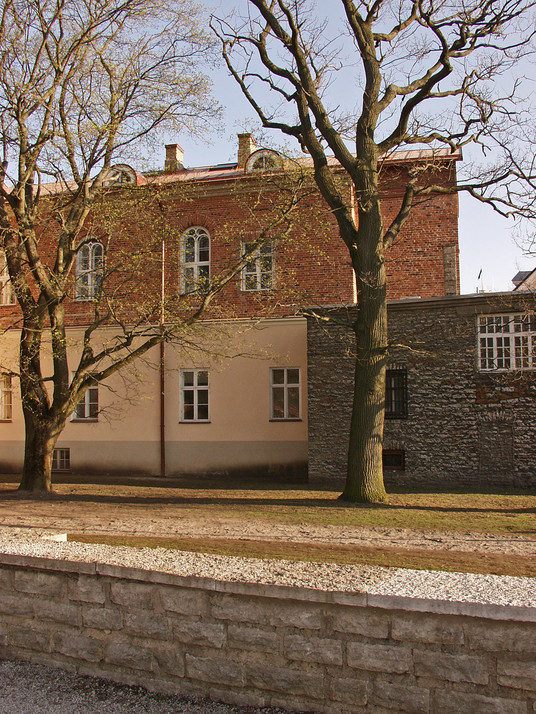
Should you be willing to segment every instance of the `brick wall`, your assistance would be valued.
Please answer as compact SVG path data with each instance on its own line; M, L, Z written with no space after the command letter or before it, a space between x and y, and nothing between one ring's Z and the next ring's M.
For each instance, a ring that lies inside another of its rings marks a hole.
M42 662L163 692L207 697L241 705L280 706L294 710L332 713L386 711L431 714L467 712L474 714L532 714L536 709L536 613L534 609L333 592L187 578L94 563L74 563L18 556L0 555L0 655Z
M474 486L536 487L536 377L534 371L490 374L477 372L477 355L476 320L479 313L502 313L527 309L521 297L510 294L449 297L435 300L391 303L389 307L389 332L391 344L401 345L390 350L389 365L407 369L408 393L408 414L406 419L385 419L384 449L405 451L405 471L385 471L387 484L409 484L439 487ZM354 366L351 330L319 323L311 318L308 323L309 474L311 480L326 478L339 479L345 476ZM338 310L338 316L352 319L352 313Z
M133 322L154 319L159 313L162 241L165 245L165 278L167 306L171 313L178 311L180 239L183 231L192 226L202 226L208 230L211 240L211 277L222 276L239 260L242 241L255 239L280 216L294 190L293 174L264 178L236 174L208 181L189 180L183 171L174 180L167 174L168 183L109 189L95 202L81 236L102 242L107 250L105 289L119 314L127 314ZM354 301L354 280L348 251L340 237L336 221L313 184L305 182L296 209L292 214L288 236L279 240L276 246L276 289L272 291L243 292L237 275L214 302L218 305L207 317L247 317L273 314L287 315L303 304L345 304ZM389 298L440 296L457 290L458 262L458 197L438 194L417 202L400 235L386 255ZM407 166L383 166L381 180L384 222L387 227L400 208L407 176ZM44 262L53 263L58 230L57 220L44 209L39 224L40 249ZM92 321L95 304L91 301L74 301L74 270L66 304L68 325L83 325ZM454 164L449 161L443 170L429 169L430 178L452 186L456 181ZM0 325L9 326L17 319L18 307L0 306ZM341 177L340 192L351 202L351 190L347 180ZM188 313L188 302L198 304L196 300L181 300L181 309ZM268 232L275 237L282 233L280 224Z

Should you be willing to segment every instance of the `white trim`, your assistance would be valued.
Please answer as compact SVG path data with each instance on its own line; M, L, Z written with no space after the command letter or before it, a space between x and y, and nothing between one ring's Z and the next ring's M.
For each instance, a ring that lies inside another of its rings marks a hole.
M531 369L536 368L536 314L518 312L502 314L487 314L477 316L477 350L478 370L482 372L500 372Z
M270 367L270 420L275 421L300 421L302 412L301 407L302 396L301 381L301 368L297 367ZM283 415L276 416L274 413L274 394L275 390L280 391L283 398ZM289 398L290 390L298 390L298 414L290 414L291 405L289 403ZM283 372L283 380L279 382L274 382L274 372ZM289 372L297 371L298 381L289 381Z
M206 423L210 421L210 383L209 370L204 368L196 369L180 369L180 422L185 423ZM185 384L185 375L193 375L192 384ZM199 383L199 378L201 374L206 375L206 383ZM186 404L185 399L186 394L192 394L192 401ZM206 408L206 416L199 418L200 409ZM191 409L192 417L186 415L186 408ZM202 396L202 401L199 400Z

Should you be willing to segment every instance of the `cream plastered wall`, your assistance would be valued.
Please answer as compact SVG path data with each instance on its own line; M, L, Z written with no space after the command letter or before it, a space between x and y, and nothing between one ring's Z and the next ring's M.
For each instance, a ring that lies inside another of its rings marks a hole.
M172 345L165 345L165 433L167 474L197 473L269 468L299 464L304 465L307 459L306 336L306 320L299 318L285 318L254 323L239 320L234 323L206 325L190 339L188 348ZM160 349L156 348L143 360L115 375L99 387L99 421L69 421L58 440L57 448L70 448L72 471L118 473L119 472L161 474L160 384ZM270 422L270 367L299 367L301 379L301 421ZM180 423L180 369L207 368L210 376L210 421L206 423ZM0 424L0 463L18 470L22 462L24 430L19 393L14 379L14 405L12 422ZM16 355L18 348L18 334L11 333L3 342L5 354ZM73 329L68 335L75 366L82 333ZM44 359L44 374L50 367L49 360Z

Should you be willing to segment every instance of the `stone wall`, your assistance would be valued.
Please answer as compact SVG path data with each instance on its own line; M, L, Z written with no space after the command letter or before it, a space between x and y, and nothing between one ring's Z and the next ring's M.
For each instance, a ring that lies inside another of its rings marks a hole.
M526 310L528 297L509 293L394 302L389 305L390 366L407 370L408 413L406 418L385 419L384 449L405 451L405 470L385 472L387 484L407 484L438 487L536 487L536 375L534 371L492 374L479 372L477 368L477 315L485 313L503 313ZM349 329L308 318L308 405L309 427L309 476L311 480L343 478L345 474L354 372L353 332ZM328 310L341 321L353 319L352 309Z
M251 584L229 583L129 569L95 563L76 563L0 554L0 656L27 659L131 684L139 684L160 692L209 697L231 703L259 706L280 706L297 711L345 713L372 712L533 714L536 710L536 609L320 591Z

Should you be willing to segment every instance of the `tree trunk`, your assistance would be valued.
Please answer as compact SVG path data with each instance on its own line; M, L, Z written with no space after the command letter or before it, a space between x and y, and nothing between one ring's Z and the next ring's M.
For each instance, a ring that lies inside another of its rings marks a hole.
M356 502L385 502L387 498L383 480L382 450L385 404L385 372L388 346L387 329L386 278L383 248L383 223L381 215L379 197L377 193L364 211L360 211L357 238L352 256L356 276L358 295L357 319L354 325L356 352L355 380L348 456L347 479L341 499Z
M50 492L52 488L51 472L54 448L57 440L57 432L51 434L49 425L36 418L31 414L25 413L25 419L26 429L24 462L21 481L18 490L37 492Z

